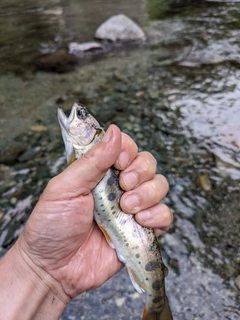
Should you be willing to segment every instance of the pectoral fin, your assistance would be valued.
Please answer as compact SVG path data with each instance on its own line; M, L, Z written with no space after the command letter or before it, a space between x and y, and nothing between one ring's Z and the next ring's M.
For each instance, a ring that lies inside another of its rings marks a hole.
M104 228L100 225L98 225L103 234L104 235L106 240L111 248L115 249L115 247L113 243L111 238Z
M67 148L66 149L66 153L67 161L68 165L72 164L76 159L76 155L73 147L72 146Z
M146 291L147 289L145 285L138 277L133 270L128 267L127 268L128 272L131 280L134 287L137 292L142 293Z

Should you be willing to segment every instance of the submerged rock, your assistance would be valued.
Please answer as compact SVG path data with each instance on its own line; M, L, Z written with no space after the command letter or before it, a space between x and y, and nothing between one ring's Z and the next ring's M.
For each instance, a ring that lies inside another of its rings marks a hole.
M59 72L67 72L72 71L78 62L78 60L76 56L72 54L67 53L65 50L60 50L55 52L47 54L43 54L36 57L32 61L35 67L40 70Z
M210 178L209 177L207 173L204 174L199 176L197 182L200 188L205 191L210 191L212 189L211 184Z
M26 151L27 147L28 147L27 144L13 141L10 146L0 152L0 163L3 164L8 165L12 165L16 162L19 155Z
M101 43L94 41L90 42L82 43L73 42L69 44L69 54L73 54L78 56L82 56L86 52L102 51L103 49L103 47Z
M31 131L36 132L40 132L47 131L47 127L42 125L34 125L30 127Z
M120 15L113 16L103 23L97 30L95 34L95 37L99 39L105 40L109 40L114 42L117 41L133 41L140 40L142 41L146 39L145 35L142 29L134 22L129 18L122 14L118 14Z

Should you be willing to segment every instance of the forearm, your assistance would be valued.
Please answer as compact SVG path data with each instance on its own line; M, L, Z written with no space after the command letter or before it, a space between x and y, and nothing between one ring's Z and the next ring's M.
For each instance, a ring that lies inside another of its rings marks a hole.
M57 288L55 284L53 285L54 290L52 290L51 285L52 279L44 274L43 278L40 272L36 273L29 264L24 261L19 254L18 249L19 248L13 247L0 262L0 319L11 320L19 319L20 320L36 320L45 319L52 320L59 319L67 303L65 295L61 300L61 288L59 288L59 292L56 292Z

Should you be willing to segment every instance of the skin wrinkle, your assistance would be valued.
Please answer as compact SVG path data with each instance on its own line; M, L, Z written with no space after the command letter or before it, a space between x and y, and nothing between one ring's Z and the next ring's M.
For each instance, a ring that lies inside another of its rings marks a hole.
M66 296L69 300L73 298L69 296L68 296L63 287L62 284L49 273L44 270L45 269L40 266L36 266L36 264L34 264L32 260L24 246L23 245L22 251L20 250L18 250L19 254L22 258L22 259L28 266L37 277L38 278L40 279L41 284L42 284L51 291L54 289L50 287L51 286L47 284L46 280L50 276L51 279L57 281L58 285L62 288L62 290ZM44 273L45 274L47 274L47 278L45 279L43 276L39 275L43 273L41 272L36 272L32 265L33 265L36 267L41 269ZM58 297L59 301L60 300L64 303L66 303L62 297L60 293L56 292L53 293ZM28 262L27 260L28 260L33 263L32 264ZM27 259L23 256L25 255L28 259Z

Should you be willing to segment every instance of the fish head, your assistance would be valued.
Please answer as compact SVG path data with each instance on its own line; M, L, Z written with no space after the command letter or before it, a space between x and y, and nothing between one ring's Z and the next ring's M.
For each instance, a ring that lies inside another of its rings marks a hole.
M70 115L67 117L61 108L58 109L58 120L60 125L65 146L68 164L72 163L75 159L80 157L86 152L90 149L98 142L103 138L105 132L98 122L84 106L80 104L74 103L71 110Z

